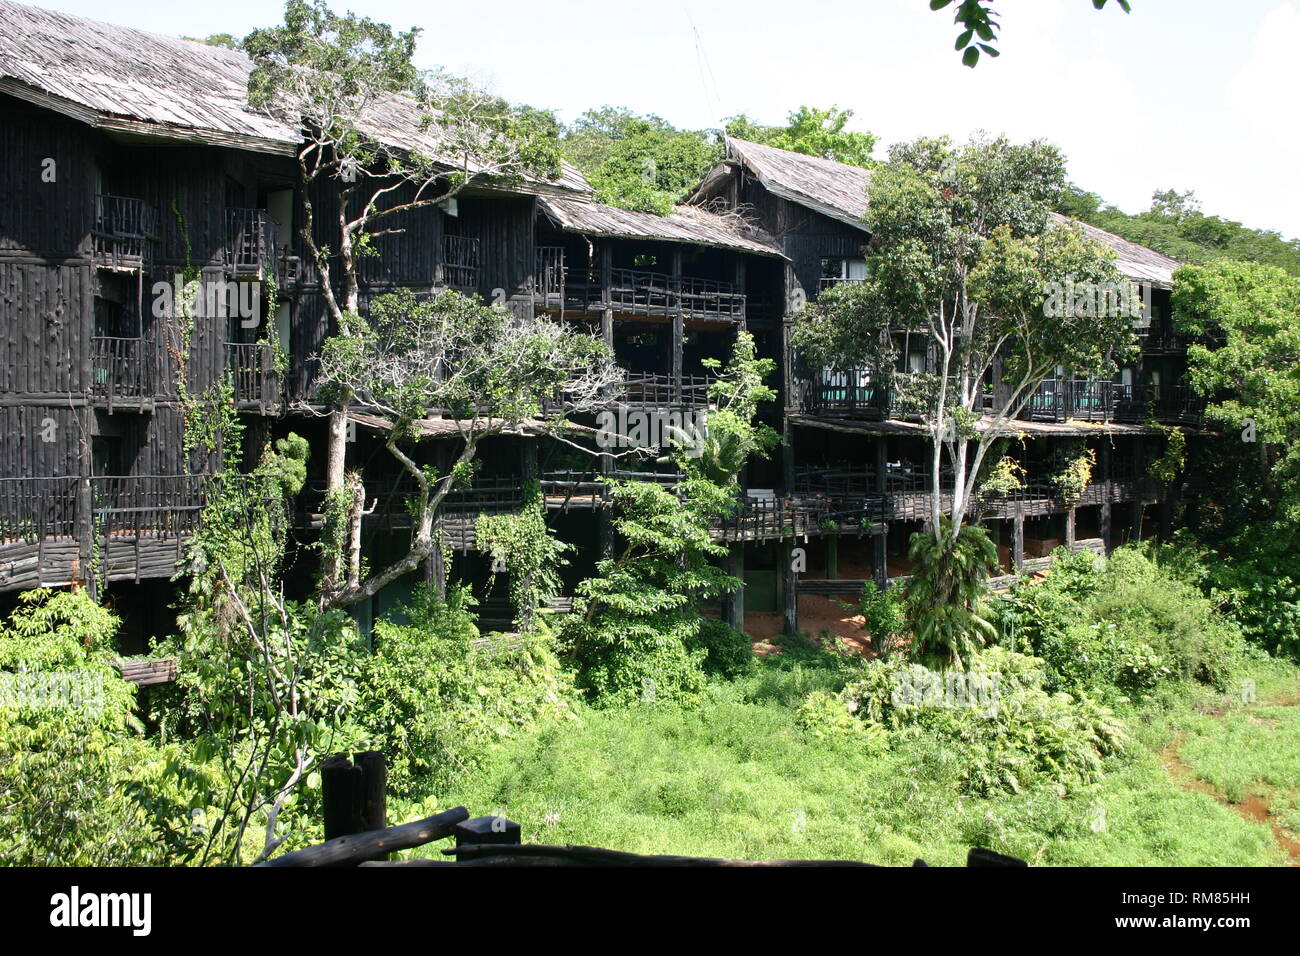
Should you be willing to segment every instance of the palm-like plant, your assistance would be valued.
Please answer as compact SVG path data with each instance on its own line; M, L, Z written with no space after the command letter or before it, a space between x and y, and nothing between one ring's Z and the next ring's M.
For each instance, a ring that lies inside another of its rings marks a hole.
M983 528L964 524L954 536L949 518L941 517L941 533L920 532L913 535L909 548L913 569L905 594L907 617L912 635L912 657L929 667L962 669L973 654L997 634L987 609L987 576L997 565L996 546Z

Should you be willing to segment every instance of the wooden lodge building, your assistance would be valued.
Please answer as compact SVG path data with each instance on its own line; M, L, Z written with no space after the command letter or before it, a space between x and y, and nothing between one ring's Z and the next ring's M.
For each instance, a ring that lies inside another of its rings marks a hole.
M203 506L204 479L223 465L186 447L180 397L224 380L246 420L249 445L295 430L323 450L326 427L316 397L313 359L330 331L317 275L298 232L303 216L293 155L298 133L247 106L248 61L243 54L0 0L0 325L0 607L25 588L81 585L113 604L127 623L122 650L136 652L168 627L176 572ZM779 614L781 629L797 628L799 606L907 574L906 538L923 525L926 434L894 409L867 369L809 370L785 345L799 307L829 286L862 278L869 174L862 169L731 139L726 160L709 172L688 202L666 218L602 206L577 170L504 190L467 188L453 201L406 216L403 233L381 238L362 272L365 295L404 286L424 293L449 288L599 330L628 374L619 401L635 408L699 410L707 406L708 357L725 359L738 329L748 329L779 368L780 401L763 413L787 439L780 454L745 469L746 508L714 533L732 546L731 565L746 587L718 610L740 627L748 615ZM1111 383L1060 378L1043 384L1022 424L1026 487L983 503L983 515L999 536L1005 570L1032 567L1059 545L1103 548L1132 536L1167 531L1174 497L1146 475L1164 437L1148 421L1188 424L1196 411L1181 381L1186 351L1168 323L1173 260L1089 226L1085 229L1117 251L1119 268L1155 291L1140 361ZM485 441L479 477L444 503L443 529L461 553L451 571L485 588L486 557L474 549L473 520L480 512L518 508L526 481L540 480L554 530L577 546L569 584L591 572L608 530L605 481L611 474L674 482L667 466L592 458L547 438L502 437ZM363 525L371 561L381 561L404 540L403 481L379 450L376 419L358 410L348 467L364 466L368 494L379 504ZM1099 456L1091 485L1067 507L1045 481L1053 449L1063 441L1086 442ZM181 275L222 291L201 301L191 327L158 298ZM410 111L397 104L377 121L373 135L395 146L425 145ZM325 462L317 457L297 510L303 541L319 528ZM363 626L406 594L395 584L356 611ZM509 621L500 581L481 607L488 625ZM450 454L449 439L432 426L424 443L431 461ZM899 369L923 370L930 357L904 349ZM314 570L303 561L292 576L305 588ZM334 245L319 215L318 242ZM282 345L288 361L277 363L270 339Z

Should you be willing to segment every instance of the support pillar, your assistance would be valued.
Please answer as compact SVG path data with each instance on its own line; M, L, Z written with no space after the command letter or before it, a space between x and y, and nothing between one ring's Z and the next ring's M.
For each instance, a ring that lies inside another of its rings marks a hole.
M725 560L725 570L729 575L742 581L741 587L723 597L723 620L736 630L744 631L744 588L743 584L745 571L744 542L735 542L730 546L730 550Z
M796 545L796 539L792 538L782 544L782 558L784 566L779 573L783 574L784 584L782 591L783 617L783 633L787 636L793 636L799 633L798 618L798 575L794 568L793 550Z
M1067 549L1073 550L1076 540L1076 507L1071 507L1065 512L1064 519L1064 542Z
M1024 521L1023 504L1016 502L1013 520L1013 564L1018 571L1024 568Z

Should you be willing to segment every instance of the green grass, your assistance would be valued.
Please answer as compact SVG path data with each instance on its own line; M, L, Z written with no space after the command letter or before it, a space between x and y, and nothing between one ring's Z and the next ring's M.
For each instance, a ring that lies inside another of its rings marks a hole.
M691 711L652 705L603 712L579 706L574 720L537 729L510 742L478 773L438 799L441 806L464 805L474 814L501 813L523 825L524 842L591 845L635 852L760 859L852 859L903 866L919 857L932 864L963 864L968 848L979 845L1021 857L1036 865L1274 865L1286 862L1268 827L1252 822L1210 795L1187 791L1169 777L1156 754L1179 734L1184 735L1184 760L1225 792L1259 779L1279 788L1300 778L1300 707L1260 722L1258 707L1215 717L1206 714L1208 695L1185 691L1128 718L1140 745L1131 757L1111 761L1103 782L1065 795L1052 788L981 800L958 794L959 755L933 739L917 738L875 757L849 745L817 741L799 729L793 709L811 689L834 685L839 674L812 661L796 664L763 662L751 678L711 687L704 701ZM1275 664L1258 672L1260 701L1280 686L1296 686L1297 668ZM1291 789L1285 812L1293 822L1300 814Z

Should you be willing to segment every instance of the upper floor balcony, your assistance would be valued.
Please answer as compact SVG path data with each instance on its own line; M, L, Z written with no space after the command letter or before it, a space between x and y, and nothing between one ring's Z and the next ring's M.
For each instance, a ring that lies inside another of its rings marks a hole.
M595 313L607 309L626 315L673 316L706 320L740 322L746 319L747 296L735 282L638 269L611 268L606 276L599 267L567 268L561 247L540 247L536 254L533 285L533 297L542 307L579 312Z
M226 249L226 269L231 278L265 281L273 277L279 279L278 223L263 209L231 207L226 209L227 242Z
M141 271L152 259L158 232L158 217L154 207L140 199L100 194L96 196L95 216L92 231L93 259L98 268L129 271Z
M92 350L90 393L93 400L107 405L110 411L118 404L137 404L155 394L153 355L150 342L143 337L94 336L91 340Z
M242 408L256 407L264 409L279 402L279 380L274 368L274 354L271 345L265 342L226 342L224 346L226 375L236 405Z
M1085 379L1054 378L1043 381L1030 398L1022 416L1032 420L1062 422L1067 421L1143 423L1150 420L1192 423L1199 420L1206 403L1185 385L1172 386L1152 383L1134 384Z

